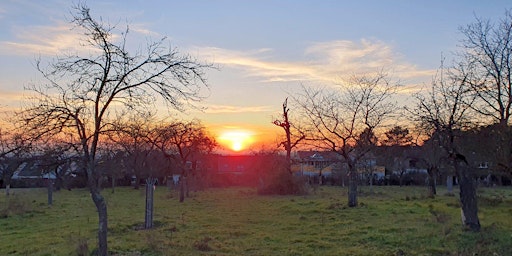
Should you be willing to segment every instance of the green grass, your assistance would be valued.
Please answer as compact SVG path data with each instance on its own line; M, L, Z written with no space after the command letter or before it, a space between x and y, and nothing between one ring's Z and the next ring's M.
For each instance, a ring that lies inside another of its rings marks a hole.
M356 208L347 208L346 189L338 187L322 187L309 196L258 196L253 189L245 188L213 189L194 193L183 203L179 203L175 192L170 193L163 187L158 187L155 193L155 228L151 230L140 230L144 220L145 191L128 188L117 188L113 194L107 189L103 193L108 203L109 219L109 249L113 255L395 255L402 251L407 255L512 255L512 188L479 189L479 202L482 233L465 232L461 225L458 197L446 195L442 189L435 199L426 198L426 187L374 187L374 192L370 193L367 187L362 188L359 199L360 205ZM46 206L46 189L14 189L14 194L8 197L0 190L0 255L76 255L85 250L92 252L96 246L97 215L87 190L61 191L54 193L54 206Z

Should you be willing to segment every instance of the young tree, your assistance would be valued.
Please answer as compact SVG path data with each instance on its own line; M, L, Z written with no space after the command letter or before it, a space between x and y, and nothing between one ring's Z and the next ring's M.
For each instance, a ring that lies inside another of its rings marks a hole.
M439 144L446 152L446 156L450 161L458 177L460 187L461 215L464 225L474 231L480 231L480 225L478 214L476 191L476 187L468 160L470 156L461 150L460 140L461 132L470 126L472 116L470 112L472 103L474 99L472 94L468 93L465 86L465 81L458 80L456 75L449 73L450 77L444 78L444 68L441 68L437 77L433 79L431 89L427 95L416 94L417 103L415 108L411 111L413 118L425 131L429 131L432 134L437 133Z
M373 76L354 77L350 83L331 90L325 89L316 90L304 87L302 94L297 96L295 100L301 108L305 123L312 132L309 137L317 142L319 147L328 150L335 152L342 156L349 169L349 183L348 204L351 208L357 206L357 164L368 152L368 148L357 146L363 143L360 139L371 139L370 136L358 137L366 129L368 134L381 126L384 120L389 117L393 110L394 103L390 102L390 97L396 92L396 85L390 82L385 74L380 73Z
M193 176L196 169L199 156L204 153L210 153L217 145L216 141L207 132L205 127L198 120L194 120L189 122L174 122L163 125L157 129L157 135L156 135L153 143L163 152L166 157L173 159L178 163L181 170L180 179L180 196L179 201L183 203L186 193L188 197L189 185L189 175Z
M20 114L26 129L35 137L44 135L57 136L65 132L73 135L80 145L80 151L87 176L90 193L98 213L98 255L107 255L107 232L108 228L107 205L99 187L101 174L96 168L99 146L102 142L102 135L110 129L109 119L117 112L128 109L147 108L158 95L171 107L180 110L184 110L184 103L201 99L200 90L205 84L203 70L211 66L199 63L187 55L181 55L176 49L167 47L165 38L155 42L149 42L145 50L132 54L127 48L128 29L116 35L115 28L93 18L87 5L78 4L72 14L72 22L85 38L79 46L90 50L88 55L68 55L56 58L45 69L39 60L36 67L48 83L28 88L33 92L32 105L25 108Z

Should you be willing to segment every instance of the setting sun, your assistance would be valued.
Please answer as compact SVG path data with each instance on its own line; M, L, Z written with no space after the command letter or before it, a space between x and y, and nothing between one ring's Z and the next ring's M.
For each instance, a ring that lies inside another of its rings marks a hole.
M222 132L220 136L218 138L219 143L220 143L224 146L234 151L238 152L243 150L250 146L254 141L253 134L252 132L241 130L233 130L229 131L226 131Z

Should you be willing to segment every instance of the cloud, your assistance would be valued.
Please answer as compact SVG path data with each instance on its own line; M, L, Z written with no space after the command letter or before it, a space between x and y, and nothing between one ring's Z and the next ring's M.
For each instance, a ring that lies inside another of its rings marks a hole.
M14 29L19 32L15 35L16 41L0 41L1 54L33 55L35 54L48 55L55 55L63 52L80 49L77 45L81 38L81 35L75 31L72 31L70 25L66 23L59 23L54 26L34 26Z
M268 106L241 106L221 105L209 105L205 111L205 113L211 114L228 113L245 113L252 112L250 113L272 111L272 108Z
M212 47L198 48L194 49L203 57L225 67L245 70L249 76L257 77L266 82L292 82L296 81L307 82L319 82L329 84L339 82L340 78L351 76L357 74L378 72L382 70L387 71L401 79L414 80L418 79L422 80L426 77L430 77L434 72L430 70L420 70L415 65L406 62L400 54L394 52L392 47L381 41L364 39L357 42L345 40L312 43L309 47L303 49L303 59L298 61L275 60L276 57L271 49L266 48L245 52Z
M98 50L85 45L84 36L79 29L74 29L70 23L62 22L58 22L52 26L41 26L19 27L13 29L16 33L14 36L15 40L9 41L0 41L0 54L9 55L26 55L30 56L39 55L60 55L64 53L75 52L84 53ZM129 29L136 40L142 35L147 36L159 36L159 34L150 30L145 28L143 24L130 25ZM112 40L114 41L121 37L114 33Z

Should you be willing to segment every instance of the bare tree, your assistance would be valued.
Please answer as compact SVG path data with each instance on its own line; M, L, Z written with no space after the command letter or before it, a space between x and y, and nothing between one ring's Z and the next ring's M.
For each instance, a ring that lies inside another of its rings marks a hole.
M493 23L489 20L477 18L475 23L460 27L460 30L464 37L461 41L460 60L457 67L459 74L457 78L470 88L478 100L472 109L483 115L492 118L494 122L504 125L508 125L512 114L512 10L507 10L504 17L497 23Z
M157 148L152 137L156 134L154 125L154 121L151 114L143 113L135 115L128 120L121 120L115 123L115 129L109 133L109 138L118 145L120 149L117 153L122 152L125 156L123 159L123 164L125 168L130 169L135 178L135 188L139 189L139 181L142 177L145 181L146 202L145 217L145 228L149 229L153 227L153 214L154 206L153 193L156 186L157 177L162 175L169 165L164 156Z
M0 167L1 177L6 189L5 190L6 195L9 196L10 194L11 179L13 175L20 166L28 159L31 146L31 144L23 134L14 132L15 133L8 133L0 131Z
M474 231L480 231L480 224L478 216L477 200L476 195L476 186L468 160L469 155L463 153L460 143L461 132L471 126L471 104L474 100L473 96L467 89L465 79L459 80L459 74L455 74L448 72L449 77L443 77L445 70L442 66L437 76L433 79L431 89L426 96L421 94L416 94L417 103L415 108L411 111L413 118L424 130L428 131L432 134L437 133L439 144L444 150L446 156L450 161L458 177L460 188L461 214L462 220L464 225Z
M495 130L488 139L493 141L495 149L496 175L511 173L512 165L512 136L510 127L510 121L512 113L512 9L508 9L499 21L494 22L489 19L477 18L475 22L459 28L463 36L460 47L458 64L457 68L459 73L458 81L463 81L468 88L476 97L477 101L472 105L472 109L482 116L487 123L499 124L491 127Z
M321 148L335 152L342 156L348 167L349 173L349 183L348 204L351 208L357 206L357 178L358 174L357 167L359 161L367 154L369 149L364 147L359 147L361 138L370 139L369 136L358 137L365 129L369 133L381 126L383 122L392 113L394 104L390 101L390 97L396 92L396 85L390 82L386 74L379 73L378 75L354 77L350 83L330 90L322 89L303 88L303 93L297 96L295 100L301 108L308 127L312 132L310 136L312 140L316 141Z
M175 49L167 46L165 38L155 42L149 42L144 51L130 53L126 45L128 29L119 34L114 34L115 28L93 18L87 6L80 4L75 6L71 21L84 37L81 46L85 49L90 49L89 54L84 56L70 55L56 58L46 67L38 60L37 68L48 83L27 88L33 92L32 105L26 107L20 114L27 130L35 137L46 135L55 136L65 133L72 134L73 138L79 142L81 154L87 175L88 185L92 199L97 209L99 221L98 230L98 255L107 255L107 205L104 198L101 194L99 185L101 173L96 169L98 154L97 150L102 141L102 135L111 128L109 121L115 111L147 107L158 95L171 107L183 111L186 102L200 100L200 90L205 84L203 70L211 66L199 63L187 55L182 55Z
M304 131L293 124L291 122L289 118L289 108L287 103L289 98L286 98L282 106L283 108L282 120L277 119L272 122L277 126L282 127L285 132L286 140L280 143L280 146L283 146L286 152L286 160L287 164L286 168L288 173L292 174L291 166L292 162L291 161L291 153L292 149L296 147L300 142L306 138Z
M153 115L149 115L145 114L136 114L131 116L127 119L120 119L115 122L112 130L108 134L109 140L111 140L125 156L123 163L124 167L135 177L134 189L139 189L141 179L145 179L154 174L145 168L147 160L151 151L157 149L152 142L152 135L155 121L150 117Z
M180 179L180 202L183 202L185 198L186 193L188 197L189 187L189 178L194 178L195 173L199 156L203 153L210 153L217 145L216 141L208 134L204 126L198 120L194 120L189 122L174 122L167 124L165 124L158 128L158 134L155 138L154 142L161 151L169 158L174 159L176 163L178 163L181 170Z

